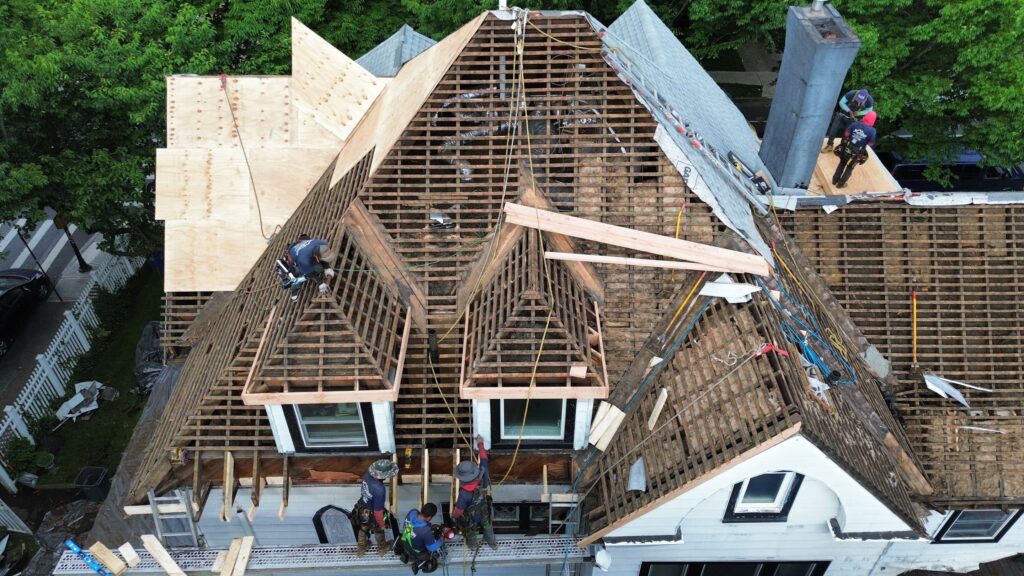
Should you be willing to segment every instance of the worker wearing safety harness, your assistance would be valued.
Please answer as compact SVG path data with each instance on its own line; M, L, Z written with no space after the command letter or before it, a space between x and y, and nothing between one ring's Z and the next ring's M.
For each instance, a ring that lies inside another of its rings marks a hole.
M834 116L826 137L827 141L823 152L832 151L834 139L841 136L854 122L861 120L874 111L874 101L867 89L849 90L843 95L838 104L840 109Z
M364 476L361 488L361 496L353 508L353 516L358 528L356 555L361 557L365 554L369 546L369 533L374 532L379 555L384 555L391 547L391 542L387 538L384 531L387 525L386 496L386 488L384 482L398 475L398 466L389 459L381 459L374 462Z
M875 145L876 131L873 125L875 121L875 112L870 112L862 120L855 122L849 126L836 152L839 157L839 163L832 179L832 183L839 188L844 188L856 165L865 163L868 157L868 147Z
M290 297L292 301L297 301L301 286L308 281L318 284L319 293L324 296L330 291L325 279L331 279L335 276L335 272L330 266L336 257L336 252L330 248L329 243L321 239L315 239L303 234L289 247L284 256L277 261L277 271L280 278L282 287L290 289Z
M497 548L492 522L491 498L488 493L489 485L489 462L482 437L476 436L476 441L479 454L479 465L469 460L460 462L455 469L455 475L461 484L459 492L452 515L456 531L462 535L468 547L475 549L479 546L478 531L482 532L485 540L493 550Z
M451 530L430 524L437 511L437 506L432 503L427 503L420 510L412 509L407 515L403 531L396 548L396 552L404 563L411 563L412 574L417 574L421 571L428 573L433 572L437 567L439 558L443 551L444 540L451 537Z

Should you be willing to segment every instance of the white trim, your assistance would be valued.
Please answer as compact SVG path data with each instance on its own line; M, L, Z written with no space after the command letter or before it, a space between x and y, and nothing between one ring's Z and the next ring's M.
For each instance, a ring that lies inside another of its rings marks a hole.
M366 431L365 421L362 414L362 406L358 403L327 403L330 404L351 404L356 406L356 411L362 431L363 439L361 443L329 443L321 442L311 443L307 435L306 425L300 412L300 408L301 404L295 404L291 405L296 419L297 427L300 433L303 444L307 449L312 448L350 448L369 447L369 442Z
M594 399L579 399L576 401L573 446L574 450L585 450L588 445L588 435L592 421Z
M472 402L472 414L474 434L483 438L486 450L491 448L491 407L490 400L480 400L474 399Z
M266 410L278 452L282 454L291 454L295 453L295 447L287 424L282 405L265 405Z
M741 486L735 503L733 513L738 514L765 513L777 513L781 512L791 491L795 477L795 472L768 472L744 480ZM743 500L750 481L755 478L770 474L784 474L783 479L772 503L744 503Z
M375 429L378 441L378 450L382 453L395 453L396 449L396 443L394 431L394 422L392 404L391 402L375 402L371 404L373 413Z
M564 440L565 432L566 400L561 398L561 415L559 419L559 434L542 436L528 435L522 429L514 435L506 436L505 431L505 400L500 400L500 420L499 435L502 440L519 440L520 438L530 440ZM543 400L533 400L537 402ZM529 402L529 400L524 401Z

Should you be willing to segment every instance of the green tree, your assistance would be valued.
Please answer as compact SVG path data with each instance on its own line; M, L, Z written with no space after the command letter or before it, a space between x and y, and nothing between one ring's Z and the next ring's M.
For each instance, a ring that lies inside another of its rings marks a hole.
M2 61L0 67L0 109L4 122L0 152L0 208L6 221L23 215L31 221L42 217L45 206L68 214L73 222L104 234L105 250L142 254L154 249L161 243L161 231L153 220L152 195L145 190L145 177L155 169L153 149L161 144L164 128L165 75L174 72L210 72L215 59L206 40L212 39L210 23L190 5L134 0L79 0L64 2L25 0L21 6L5 5Z

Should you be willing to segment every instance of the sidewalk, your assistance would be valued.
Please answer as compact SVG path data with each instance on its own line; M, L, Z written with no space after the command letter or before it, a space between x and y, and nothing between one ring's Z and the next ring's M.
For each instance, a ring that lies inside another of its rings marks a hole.
M77 261L73 257L58 277L53 277L57 284L55 292L34 311L4 357L0 359L0 407L13 403L36 366L36 355L44 352L50 343L64 319L64 311L69 310L80 295L89 277L89 273L79 273ZM97 248L100 238L97 234L82 249L83 258L96 269L112 257ZM58 293L63 300L58 299Z

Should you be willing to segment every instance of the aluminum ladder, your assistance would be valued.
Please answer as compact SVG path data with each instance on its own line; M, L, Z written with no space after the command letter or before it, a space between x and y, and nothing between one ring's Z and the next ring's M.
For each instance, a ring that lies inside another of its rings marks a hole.
M171 495L158 497L151 488L148 492L149 503L152 512L156 535L160 542L167 548L178 547L200 548L200 535L197 526L193 519L191 499L188 489L178 489ZM166 510L171 507L175 510L182 510L170 512ZM175 543L167 541L175 538ZM162 512L161 507L165 507Z

